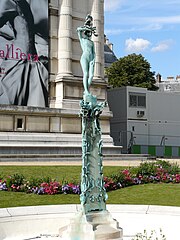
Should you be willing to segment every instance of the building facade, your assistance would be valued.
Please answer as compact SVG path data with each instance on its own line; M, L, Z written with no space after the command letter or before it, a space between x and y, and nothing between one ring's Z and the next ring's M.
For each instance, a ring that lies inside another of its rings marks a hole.
M96 26L98 36L93 38L95 45L96 57L94 78L91 88L92 94L96 95L98 100L102 102L107 99L107 84L104 79L104 0L40 0L41 4L37 5L37 0L25 0L29 10L34 17L34 22L27 22L27 26L34 24L34 30L38 23L43 22L41 16L43 13L43 6L47 4L48 20L48 47L49 51L48 58L49 64L48 73L48 83L42 84L38 88L35 83L33 87L37 89L41 88L43 93L48 91L48 104L36 104L34 100L38 94L31 94L31 101L24 103L23 101L13 104L8 104L0 101L0 143L5 149L7 145L20 149L21 144L31 147L34 143L38 145L54 146L54 145L73 148L73 146L81 147L81 120L79 116L79 102L83 95L82 72L80 64L80 59L82 52L80 46L76 29L84 24L84 20L87 14L93 15L93 25ZM110 131L109 120L112 115L108 107L106 107L103 112L101 120L101 124L103 135L104 145L112 146L112 140L110 136ZM31 54L24 55L21 51L20 59L26 67L25 62L32 62ZM44 64L42 71L37 68L39 82L42 83L41 79L42 75L46 70ZM46 29L40 28L40 29L34 37L34 43L39 40L40 32L45 32ZM43 63L47 61L47 57L42 56ZM38 59L35 65L42 66ZM36 75L32 74L32 79L37 79ZM41 42L41 45L47 45L47 43ZM39 7L39 13L35 13ZM34 16L39 16L39 22L36 17ZM1 51L1 55L5 52ZM67 148L67 152L71 151ZM27 39L30 41L30 37Z
M180 115L178 109L177 109L180 103L180 96L178 92L173 94L168 92L148 91L146 88L131 87L131 86L114 89L108 91L108 103L113 113L113 117L111 120L111 136L113 137L115 145L123 145L123 151L127 153L135 153L150 154L154 156L167 156L180 157Z
M50 13L52 13L50 20L51 25L50 44L51 48L50 53L52 53L50 65L52 66L51 70L50 85L50 107L57 108L66 109L66 113L62 119L61 130L72 132L72 127L76 133L81 133L81 125L80 120L74 110L78 111L79 107L79 101L83 95L82 76L82 72L80 64L80 60L82 52L76 30L78 26L83 26L85 17L89 12L93 17L94 21L94 25L97 29L98 37L92 37L95 44L96 60L94 78L91 90L94 95L96 95L99 101L103 101L107 98L106 93L107 86L104 80L104 1L94 0L87 1L81 0L61 0L59 1L51 1L50 6ZM108 124L110 113L108 109L106 108L102 119L103 131L109 133ZM56 12L56 16L53 14Z
M178 74L175 78L173 77L167 77L167 79L166 80L162 80L162 79L160 74L157 74L156 79L156 86L160 89L157 91L164 92L169 92L173 93L176 92L180 92L180 77Z

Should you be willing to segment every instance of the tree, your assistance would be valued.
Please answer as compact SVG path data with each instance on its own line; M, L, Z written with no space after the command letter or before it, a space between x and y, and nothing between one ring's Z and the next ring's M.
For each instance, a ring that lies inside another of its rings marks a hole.
M150 90L156 90L159 88L154 85L156 81L155 78L155 72L151 72L150 69L151 67L148 61L140 54L139 55L135 54L131 54L129 55L124 57L113 63L110 67L106 69L106 73L108 77L108 81L110 85L114 88L124 86L133 86L146 88Z

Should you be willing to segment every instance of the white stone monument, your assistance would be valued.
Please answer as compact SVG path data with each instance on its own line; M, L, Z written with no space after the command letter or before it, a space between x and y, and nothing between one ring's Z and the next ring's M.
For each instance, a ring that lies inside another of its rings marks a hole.
M49 108L37 108L21 106L3 105L0 106L0 147L4 147L3 154L32 154L42 154L50 156L51 154L71 155L72 153L77 156L79 153L79 159L81 159L81 119L78 114L80 109L79 102L83 94L83 76L80 64L80 57L82 53L76 29L83 24L85 16L90 13L93 17L93 24L96 25L98 37L93 37L95 47L96 57L94 77L91 87L92 94L97 96L97 100L101 102L106 101L107 89L107 84L104 79L104 0L49 0L49 34L50 38L49 45L49 56L50 60L49 71ZM110 135L110 127L109 120L112 114L106 106L101 117L102 139L103 137L104 154L111 153L120 154L120 148L113 148L113 141ZM7 149L8 145L11 149Z
M77 115L74 111L75 109L79 110L79 100L83 96L82 76L82 72L80 64L80 57L82 52L76 30L78 26L82 25L85 17L89 13L94 17L94 23L97 27L98 36L92 40L95 42L96 54L95 73L92 88L92 92L102 101L106 99L106 90L107 86L104 80L104 1L100 0L61 0L58 2L56 1L59 5L55 5L55 1L52 1L50 7L52 8L58 7L58 16L51 16L51 49L50 53L51 57L51 92L50 107L66 109L66 114L63 116L61 126L61 132L72 132L72 128L68 126L73 126L74 133L81 133L81 122ZM109 126L109 118L111 114L107 107L102 119L102 123L103 133L109 134L110 131Z
M66 133L75 134L81 138L81 120L78 115L79 109L79 101L82 97L83 93L83 86L82 82L83 76L82 70L80 64L80 57L82 53L76 28L83 24L85 16L88 14L92 14L94 21L94 25L96 25L98 37L92 37L95 44L96 57L94 77L91 89L92 94L96 95L98 100L105 101L106 97L107 84L104 79L104 0L63 0L55 1L51 0L50 5L50 11L51 15L50 22L51 26L50 51L51 64L50 87L50 107L63 109L65 110L61 117L60 128L61 133ZM112 140L110 136L110 126L109 121L111 114L108 107L106 107L101 118L101 123L103 135L104 145L112 146Z

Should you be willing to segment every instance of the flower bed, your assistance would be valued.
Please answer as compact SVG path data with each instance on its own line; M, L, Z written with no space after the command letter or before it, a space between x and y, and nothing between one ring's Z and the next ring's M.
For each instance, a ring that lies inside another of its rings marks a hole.
M153 162L147 162L141 163L139 167L136 167L122 170L110 176L104 178L104 186L106 189L106 191L111 191L122 188L134 185L152 183L172 183L176 184L180 183L180 167L176 164L171 164L165 161L157 161ZM4 178L0 177L0 191L10 191L31 193L38 194L46 194L50 195L57 194L80 194L80 184L72 183L62 183L52 179L48 177L41 179L36 178L32 178L27 180L23 175L19 174L15 174Z

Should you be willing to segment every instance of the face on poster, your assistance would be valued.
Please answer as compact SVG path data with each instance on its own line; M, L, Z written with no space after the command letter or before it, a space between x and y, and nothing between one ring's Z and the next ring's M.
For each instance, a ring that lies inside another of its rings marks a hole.
M17 105L41 107L48 107L48 38L49 34L48 25L48 0L1 0L0 7L0 104Z

